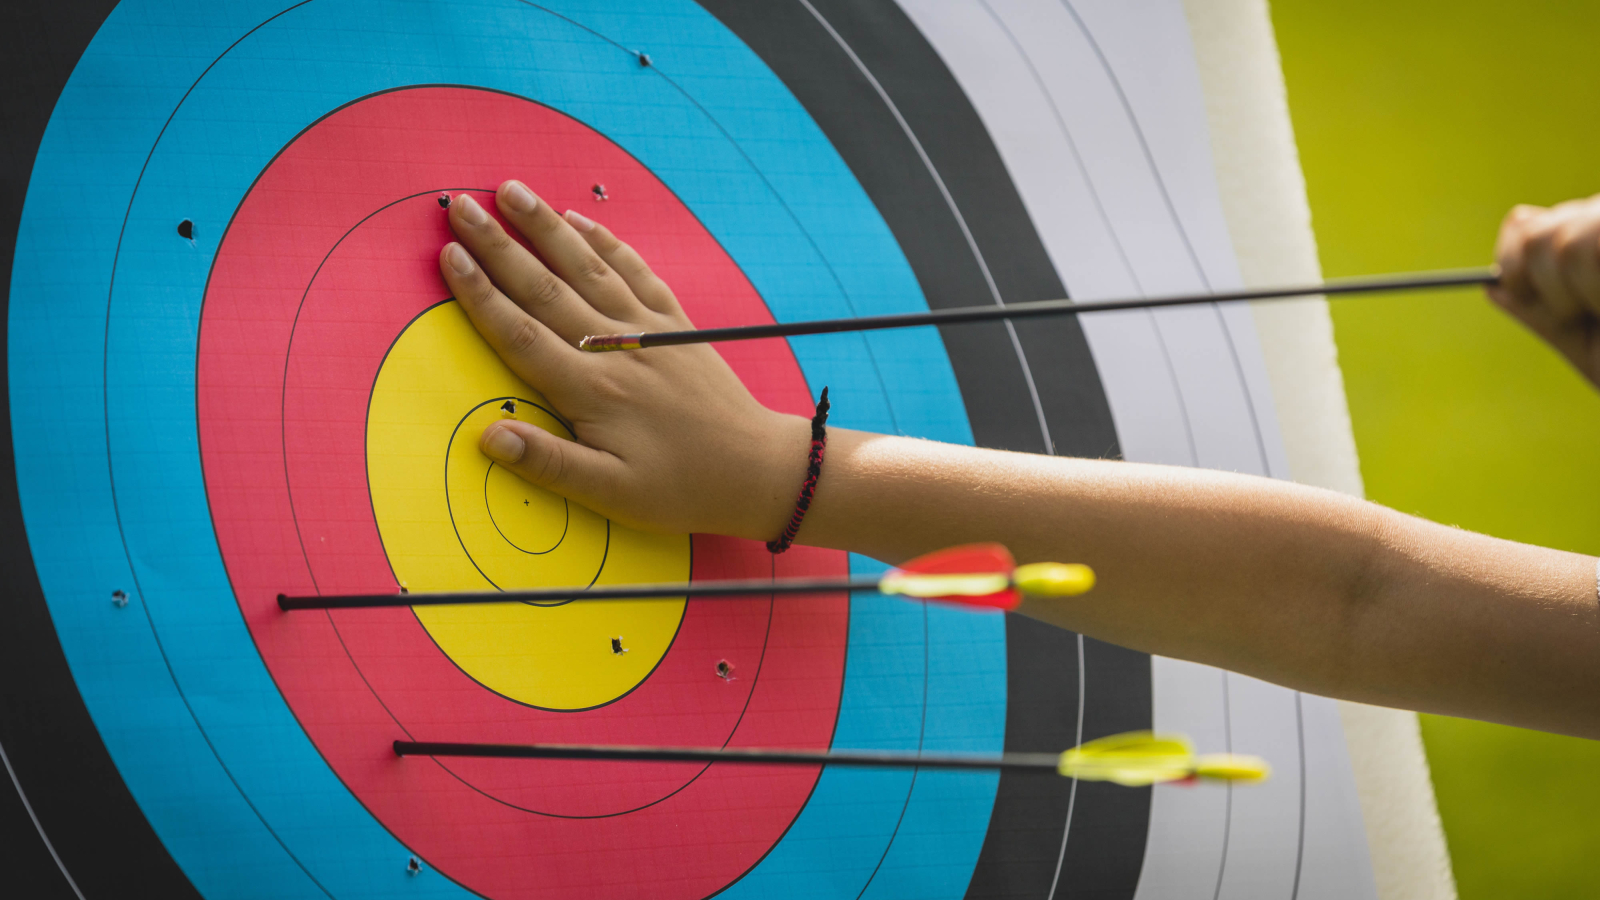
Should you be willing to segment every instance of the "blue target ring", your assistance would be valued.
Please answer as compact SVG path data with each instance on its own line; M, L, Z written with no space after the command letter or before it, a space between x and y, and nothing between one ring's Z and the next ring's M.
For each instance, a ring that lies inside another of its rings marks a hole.
M361 97L402 86L458 83L528 96L587 123L643 161L688 205L740 266L780 320L924 310L926 303L891 233L832 146L774 74L714 18L690 2L602 2L539 6L508 0L450 5L315 0L300 4L124 3L85 52L50 121L29 188L13 272L8 358L18 480L31 548L74 677L124 780L185 873L206 896L466 896L445 878L406 876L408 853L334 776L286 707L240 619L212 531L195 434L195 349L200 307L215 250L235 208L274 155L323 114ZM965 889L988 826L996 775L826 770L807 806L771 853L726 893L762 897L855 895L959 896ZM1001 618L858 597L852 611L849 656L835 747L996 752L1003 748L1007 654ZM937 333L922 330L797 339L793 349L810 384L832 386L839 425L972 443L961 397ZM105 431L82 427L64 444L62 425L104 409ZM120 611L105 601L118 588L134 599ZM182 219L194 222L193 244L173 231ZM868 572L878 564L856 557L851 568Z

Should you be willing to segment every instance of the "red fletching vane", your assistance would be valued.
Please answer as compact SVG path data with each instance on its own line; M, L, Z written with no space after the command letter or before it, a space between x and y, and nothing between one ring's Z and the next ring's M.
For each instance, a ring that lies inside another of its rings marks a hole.
M1016 560L1003 545L996 543L978 543L944 549L912 559L885 576L882 589L886 592L973 606L1013 610L1020 604L1023 594L1010 582ZM972 579L991 574L1002 577L995 582L1001 589L988 593L969 593ZM919 579L915 576L957 576L949 587L962 589L959 593L938 593L926 589L932 587L936 592L940 578Z

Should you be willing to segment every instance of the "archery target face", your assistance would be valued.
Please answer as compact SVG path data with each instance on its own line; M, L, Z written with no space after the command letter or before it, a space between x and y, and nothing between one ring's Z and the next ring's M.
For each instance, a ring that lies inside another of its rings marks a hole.
M274 593L879 571L874 560L796 551L776 560L740 541L637 535L515 480L476 453L476 432L505 414L563 433L559 412L487 354L437 280L433 258L446 235L437 197L521 178L554 203L587 211L645 250L702 326L895 313L984 303L1224 288L1238 284L1180 6L1050 0L558 0L127 0L85 45L94 4L67 0L18 13L55 24L17 55L46 82L78 61L60 94L0 110L15 138L6 177L29 186L21 211L8 304L8 401L18 494L0 493L8 569L0 647L6 764L55 865L93 896L138 889L162 897L814 897L1186 896L1195 883L1252 896L1372 896L1361 826L1333 704L1218 671L1149 657L1030 621L858 596L804 606L686 601L585 611L576 606L281 615ZM860 334L723 348L762 401L802 415L827 384L837 425L983 446L1282 474L1286 470L1247 309L1197 309ZM824 769L752 776L684 766L516 766L394 758L389 740L665 740L963 752L1044 751L1153 724L1272 758L1278 776L1254 790L1139 791L1009 774ZM47 128L27 111L55 100Z

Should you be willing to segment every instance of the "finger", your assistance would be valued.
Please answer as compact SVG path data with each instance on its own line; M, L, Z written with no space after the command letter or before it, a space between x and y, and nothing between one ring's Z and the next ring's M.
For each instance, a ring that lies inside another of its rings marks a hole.
M1580 211L1577 204L1563 204L1552 211L1530 206L1517 206L1506 217L1497 242L1496 259L1501 271L1500 284L1489 291L1491 298L1555 348L1592 382L1600 386L1600 319L1595 316L1589 297L1594 285L1600 282L1600 273L1590 264L1600 264L1600 249L1595 246L1600 236L1589 228L1589 219L1599 218L1600 198L1592 198L1585 203L1589 209ZM1582 307L1575 316L1546 303L1534 278L1531 257L1544 251L1539 245L1549 240L1550 252L1570 294L1577 298ZM1583 259L1584 244L1588 242L1589 260Z
M496 194L496 201L500 210L517 230L528 240L549 268L595 309L618 322L634 322L643 308L624 281L563 218L519 181L511 180L502 184Z
M1600 371L1597 365L1600 361L1596 354L1600 346L1596 339L1594 317L1586 315L1575 317L1559 317L1551 307L1535 299L1531 302L1509 294L1509 288L1503 286L1491 289L1491 296L1533 332L1544 340L1593 380Z
M1570 292L1582 312L1591 318L1600 315L1600 203L1589 201L1566 225L1559 233L1556 254L1560 270Z
M574 344L586 335L613 330L614 322L591 306L530 252L509 235L493 217L467 193L460 193L453 198L449 210L450 223L461 242L505 295L569 344Z
M1503 219L1495 247L1495 260L1500 272L1499 285L1504 292L1515 298L1532 298L1532 285L1528 278L1525 254L1528 225L1536 217L1539 208L1527 205L1519 205L1512 208Z
M486 427L479 442L482 452L491 459L534 485L547 489L593 509L606 509L622 485L622 462L611 454L559 437L532 424L515 420L502 420Z
M682 317L682 310L668 285L653 272L645 261L632 247L616 238L607 228L572 210L568 210L563 217L603 261L620 275L637 299L647 308L657 313Z
M1544 310L1549 317L1559 322L1569 321L1582 314L1582 307L1571 291L1562 271L1560 249L1566 237L1568 224L1577 213L1569 207L1558 207L1532 221L1528 227L1524 245L1524 255L1528 281L1531 285L1536 305Z
M461 245L452 241L441 250L440 270L454 298L462 307L477 330L507 365L534 388L556 400L570 387L583 381L589 361L583 353L564 341L500 292Z
M1525 252L1527 226L1541 210L1537 207L1521 204L1512 208L1504 218L1497 236L1494 255L1499 276L1497 282L1485 289L1493 303L1521 319L1521 307L1535 302L1537 298L1527 270Z

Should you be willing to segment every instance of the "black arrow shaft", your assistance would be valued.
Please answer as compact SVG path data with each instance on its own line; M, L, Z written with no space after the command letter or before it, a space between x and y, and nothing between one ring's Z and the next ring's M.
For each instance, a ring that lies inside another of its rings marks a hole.
M1136 309L1158 308L1231 301L1287 299L1318 295L1332 296L1492 285L1499 280L1495 269L1477 269L1432 271L1371 278L1334 280L1310 285L1091 301L1053 300L953 308L926 312L673 332L645 333L637 336L638 346L644 347L863 331L931 325L948 325L997 320Z
M516 591L357 594L317 596L278 595L278 605L284 610L397 607L501 603L553 603L577 600L613 601L691 596L695 598L726 598L752 596L817 594L849 591L878 590L879 579L871 575L849 578L787 579L777 581L757 579L617 586Z
M750 764L828 765L877 768L927 768L969 770L989 770L1000 769L1057 773L1060 760L1059 753L1011 753L996 755L924 754L868 751L615 746L543 744L502 744L394 741L396 755L444 756L488 758L737 763Z

